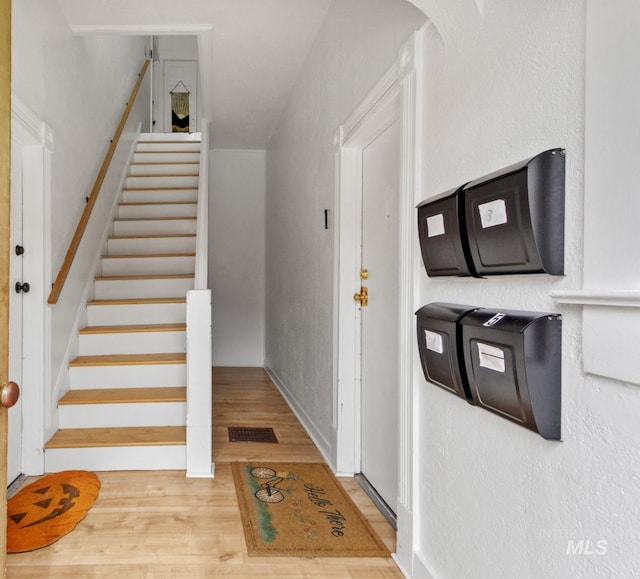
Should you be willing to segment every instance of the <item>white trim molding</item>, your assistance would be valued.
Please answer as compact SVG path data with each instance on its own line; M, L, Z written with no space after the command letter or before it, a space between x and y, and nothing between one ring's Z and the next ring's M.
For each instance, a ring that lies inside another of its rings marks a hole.
M142 36L167 35L194 35L211 32L213 29L213 24L203 24L197 25L175 24L173 25L71 25L70 29L73 35L80 36L103 35L119 35Z
M585 289L581 290L554 290L550 292L550 296L558 303L597 306L623 307L640 308L640 290L592 290Z
M38 475L44 472L44 443L45 385L50 383L50 316L45 304L51 276L48 250L50 238L50 162L53 145L53 135L50 128L12 91L12 144L22 147L23 167L23 244L28 250L29 259L25 260L23 266L23 278L28 279L32 287L29 297L29 306L23 309L23 365L22 388L23 436L22 469L25 474Z
M585 289L581 290L554 290L549 293L558 303L582 306L582 359L584 372L627 383L640 384L640 359L637 354L637 327L640 322L640 290L618 290Z

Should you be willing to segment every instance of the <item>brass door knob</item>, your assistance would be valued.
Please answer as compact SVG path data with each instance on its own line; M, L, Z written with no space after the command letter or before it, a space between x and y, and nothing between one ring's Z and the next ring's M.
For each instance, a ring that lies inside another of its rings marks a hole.
M360 293L358 293L354 294L354 300L360 303L361 307L365 307L368 306L368 288L363 286L360 289Z
M17 383L9 380L2 388L0 395L0 404L6 408L10 408L14 406L18 400L20 395L20 389Z

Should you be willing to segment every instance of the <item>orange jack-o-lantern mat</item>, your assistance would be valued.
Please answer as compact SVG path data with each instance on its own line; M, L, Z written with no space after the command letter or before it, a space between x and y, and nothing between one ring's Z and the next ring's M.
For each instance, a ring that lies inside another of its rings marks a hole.
M45 476L22 489L8 501L7 538L7 553L17 553L30 551L50 545L74 529L77 524L82 520L93 505L99 493L100 483L95 474L85 471L66 471Z

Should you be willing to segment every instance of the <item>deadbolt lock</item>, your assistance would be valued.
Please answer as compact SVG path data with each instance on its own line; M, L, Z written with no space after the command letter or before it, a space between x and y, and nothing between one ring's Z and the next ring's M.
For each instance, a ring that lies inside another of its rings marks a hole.
M354 294L354 300L360 303L361 307L364 307L368 306L368 288L364 286L362 286L359 293Z
M368 273L368 269L361 269L360 276L360 278L364 280L368 279L369 275Z

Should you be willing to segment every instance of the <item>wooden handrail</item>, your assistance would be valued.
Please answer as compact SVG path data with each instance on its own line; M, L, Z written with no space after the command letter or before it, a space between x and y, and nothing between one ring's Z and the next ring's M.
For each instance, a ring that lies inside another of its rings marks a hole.
M74 235L71 241L64 260L54 283L50 294L47 300L49 304L56 304L68 275L90 217L103 183L111 161L141 85L151 60L146 59L143 65L119 123L94 184L83 212L81 216Z

